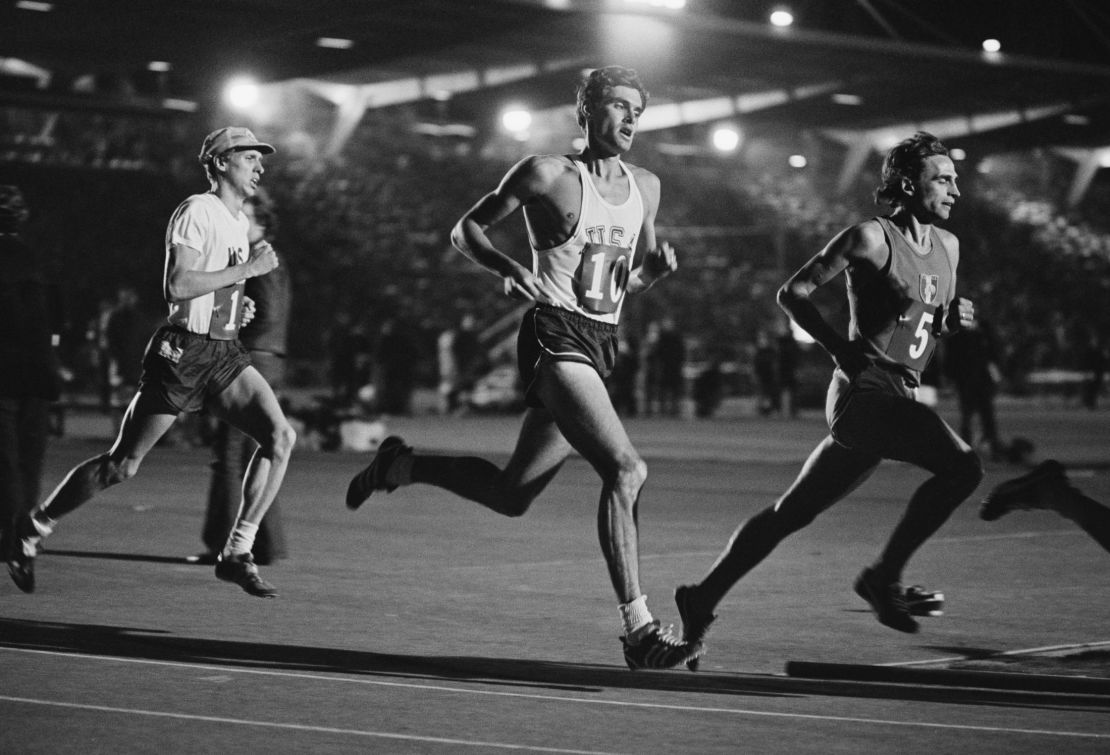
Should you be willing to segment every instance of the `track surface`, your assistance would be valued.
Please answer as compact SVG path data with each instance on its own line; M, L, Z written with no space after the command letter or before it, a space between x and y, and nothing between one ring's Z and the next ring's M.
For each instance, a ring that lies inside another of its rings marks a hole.
M586 464L573 458L525 518L510 521L428 487L375 495L357 514L343 508L346 480L365 462L362 454L298 452L282 494L292 557L263 571L282 590L279 600L256 600L183 559L198 549L208 451L158 448L135 479L107 493L63 521L38 562L38 590L32 596L0 583L0 753L352 752L855 753L865 752L1100 753L1110 752L1110 695L1027 691L1017 675L1012 689L791 677L783 673L787 661L872 665L912 663L1110 641L1110 556L1070 523L1047 512L1022 512L988 524L976 518L977 496L1019 469L992 463L981 489L916 557L906 578L946 592L946 613L912 637L881 627L849 587L858 570L874 556L923 472L889 463L854 495L786 542L727 597L700 671L628 672L621 659L616 608L595 535L597 481ZM775 500L824 431L819 416L792 421L739 417L705 422L639 419L628 424L651 473L641 504L642 581L652 610L666 622L678 621L671 596L675 584L701 578L739 520ZM1005 404L999 422L1006 433L1033 438L1040 454L1074 465L1074 481L1098 500L1110 502L1110 414L1056 406ZM391 420L391 429L423 449L475 451L504 459L515 437L516 418L424 419ZM70 465L107 447L107 423L96 417L71 422L71 435L51 445L45 483L52 486Z

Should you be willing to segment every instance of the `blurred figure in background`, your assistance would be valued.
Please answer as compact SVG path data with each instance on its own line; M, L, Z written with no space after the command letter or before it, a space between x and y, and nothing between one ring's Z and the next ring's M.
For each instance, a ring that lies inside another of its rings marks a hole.
M994 402L1001 376L997 363L997 348L993 331L988 322L982 319L972 326L956 333L945 341L942 356L944 373L955 385L960 416L959 431L962 438L972 446L984 445L992 460L1000 460L1004 455L1004 445L998 435ZM974 417L978 417L981 441L977 443L973 429Z
M767 416L773 413L778 413L781 408L781 393L777 369L778 356L776 347L765 330L761 328L757 334L753 355L753 369L757 390L757 411L762 416Z
M255 304L255 318L239 330L239 339L250 355L251 363L268 382L279 398L285 382L288 325L292 301L292 291L289 270L284 261L268 274L246 280L244 292ZM221 549L228 538L239 507L245 470L258 447L257 443L225 422L219 422L213 440L212 471L202 536L206 550L190 559L194 563L215 564ZM259 527L253 553L256 563L265 565L286 557L287 549L279 501L276 496ZM276 232L276 218L270 201L261 191L243 202L243 213L249 221L248 238L252 248L271 240Z
M60 325L59 304L48 281L41 258L26 243L22 230L30 212L18 186L0 186L0 348L0 442L0 550L13 578L17 582L23 578L23 561L16 532L17 523L31 511L39 498L43 464L47 448L50 403L58 398L60 387L55 351Z

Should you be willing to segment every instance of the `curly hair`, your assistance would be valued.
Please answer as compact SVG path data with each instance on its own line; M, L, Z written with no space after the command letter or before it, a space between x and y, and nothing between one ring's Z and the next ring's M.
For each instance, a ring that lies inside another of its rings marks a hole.
M938 155L948 155L948 148L935 136L925 131L918 131L912 136L900 142L888 151L883 161L881 173L881 184L875 191L875 204L886 203L896 208L905 204L906 195L902 185L903 178L914 182L921 176L926 160L930 157Z
M617 66L606 66L592 71L580 83L577 90L576 119L580 128L585 129L589 109L601 103L615 87L626 86L634 88L640 93L643 107L646 107L649 97L649 93L641 82L638 73L633 69Z

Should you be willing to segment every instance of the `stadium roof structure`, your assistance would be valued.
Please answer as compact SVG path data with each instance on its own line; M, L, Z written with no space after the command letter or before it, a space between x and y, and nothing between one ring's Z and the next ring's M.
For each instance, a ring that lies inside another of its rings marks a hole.
M180 104L215 101L220 86L234 73L251 72L259 81L301 86L337 105L339 131L350 130L366 109L427 102L452 121L480 124L508 101L523 101L535 110L569 105L581 70L612 63L638 68L653 94L642 129L677 129L732 118L747 128L820 133L849 146L849 162L917 127L978 153L1051 146L1096 169L1106 161L1110 142L1110 6L1102 0L932 0L927 3L880 0L691 0L678 10L672 0L59 0L0 0L0 102L41 100L88 107L128 101ZM781 29L766 22L772 6L793 6L795 25ZM1001 52L985 53L979 45L991 36L1001 42Z

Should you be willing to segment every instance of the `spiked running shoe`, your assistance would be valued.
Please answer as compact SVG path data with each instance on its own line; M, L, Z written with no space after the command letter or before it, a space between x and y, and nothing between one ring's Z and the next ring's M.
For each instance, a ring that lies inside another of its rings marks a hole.
M15 529L8 536L9 540L4 544L3 550L10 577L19 589L26 593L32 593L35 588L34 562L43 539L53 530L46 525L36 522L30 514L23 514L18 519Z
M857 578L854 585L855 592L872 607L879 622L898 631L909 633L919 632L919 623L911 616L902 585L897 582L883 582L871 568L865 568Z
M914 616L922 616L935 617L943 615L944 596L942 592L928 590L920 585L913 585L905 589L904 597L910 614Z
M388 470L398 457L412 454L413 450L411 446L405 445L403 440L398 436L389 436L381 442L374 457L369 464L350 481L346 496L346 507L351 510L357 510L369 497L374 491L381 490L392 492L398 486L387 484L386 477Z
M704 640L712 623L717 618L715 614L696 614L692 605L692 596L693 586L687 585L681 585L675 589L675 600L682 623L682 641L693 647L700 647L699 655L685 662L690 671L696 671L700 663L700 652L704 652Z
M220 556L215 565L215 574L218 579L238 584L244 591L253 596L264 598L272 598L277 597L277 590L259 576L258 570L251 553L241 555L227 556Z
M1052 459L1043 462L1025 475L1000 483L984 498L979 514L982 520L993 521L1014 510L1051 509L1067 492L1069 486L1063 465Z
M35 587L34 570L34 555L27 556L22 542L13 529L4 531L0 547L11 578L16 585L22 592L29 593L33 592Z
M625 660L630 670L645 669L663 669L672 668L682 663L686 663L700 655L702 649L678 640L668 631L661 630L659 620L655 621L633 634L638 635L633 641L627 636L621 636Z

